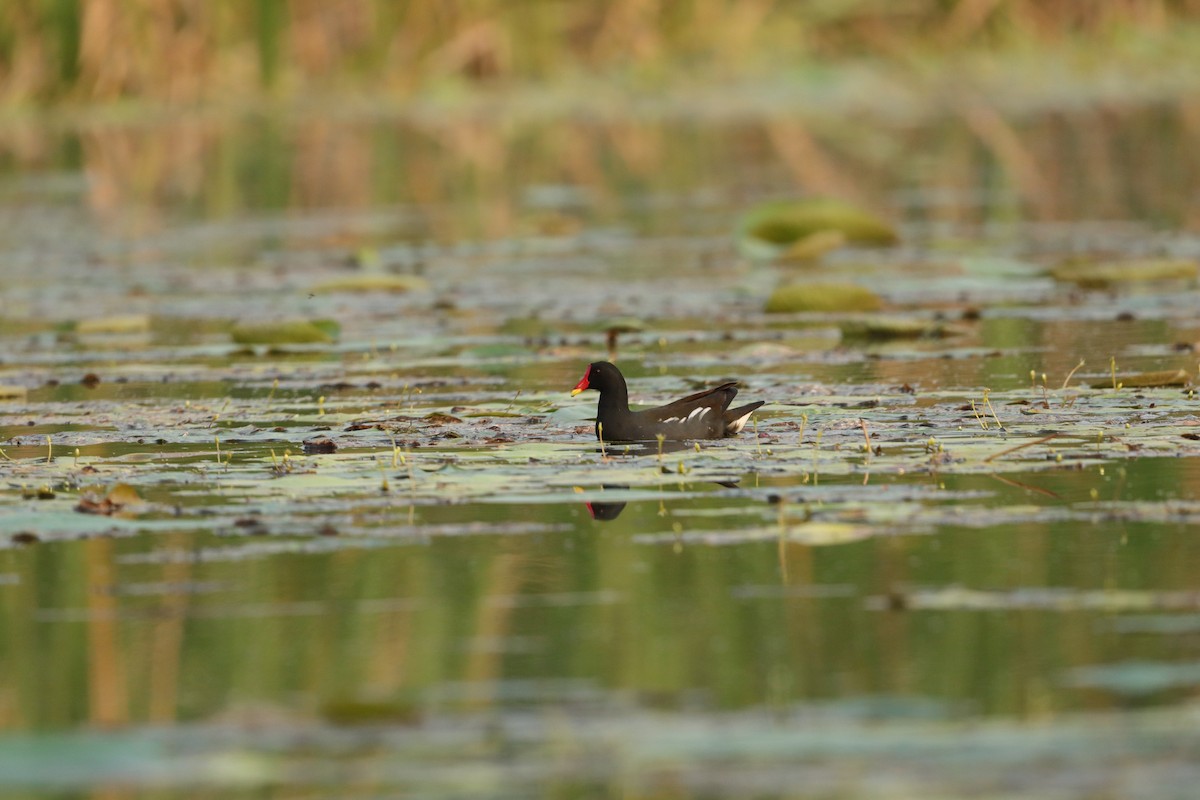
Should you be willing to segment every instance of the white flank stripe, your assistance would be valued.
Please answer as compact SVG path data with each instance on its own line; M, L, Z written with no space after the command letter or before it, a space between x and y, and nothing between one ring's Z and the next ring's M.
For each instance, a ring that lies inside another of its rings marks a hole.
M732 433L740 433L743 428L752 414L754 412L748 412L748 413L730 423L727 430Z
M682 418L678 417L669 417L671 418L664 419L662 423L677 423L682 421Z
M708 407L701 407L694 410L688 415L687 420L689 421L693 419L693 418L702 419L705 414L710 410Z

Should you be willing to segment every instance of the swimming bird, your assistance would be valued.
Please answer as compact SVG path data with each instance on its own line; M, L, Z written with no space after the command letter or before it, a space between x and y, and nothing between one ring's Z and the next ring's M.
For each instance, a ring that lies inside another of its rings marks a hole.
M596 427L597 438L603 441L635 441L656 440L660 435L666 440L717 439L735 435L741 431L754 411L766 403L759 401L733 409L728 408L737 393L736 383L730 382L674 401L665 405L636 411L629 409L627 384L620 370L610 362L595 362L590 364L584 376L571 392L573 396L590 389L599 391Z

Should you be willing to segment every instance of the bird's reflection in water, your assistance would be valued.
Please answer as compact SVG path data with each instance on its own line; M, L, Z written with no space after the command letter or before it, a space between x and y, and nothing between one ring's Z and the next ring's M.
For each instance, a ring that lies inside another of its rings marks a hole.
M607 521L612 520L619 516L625 508L627 504L626 502L589 502L584 504L593 520L602 521Z
M593 501L584 503L592 519L598 521L610 521L615 519L623 512L629 501L612 502ZM739 483L737 479L727 481L713 481L716 485L726 488L736 488ZM611 490L627 490L632 487L626 485L602 485L601 489L606 491Z

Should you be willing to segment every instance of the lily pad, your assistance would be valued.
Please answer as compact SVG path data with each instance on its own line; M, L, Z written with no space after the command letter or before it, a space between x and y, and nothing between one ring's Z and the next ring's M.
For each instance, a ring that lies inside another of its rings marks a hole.
M875 311L882 307L882 301L873 291L857 284L843 283L803 283L778 287L768 299L764 310L769 313Z
M1118 375L1115 380L1119 386L1126 388L1148 388L1182 386L1188 386L1191 382L1191 376L1183 369L1146 372L1130 375ZM1112 389L1112 378L1101 381L1095 381L1091 383L1092 388L1105 389Z
M364 273L339 278L321 283L312 287L313 293L366 292L382 292L399 293L429 289L429 283L423 278L417 276L382 273Z
M1190 259L1135 259L1120 261L1074 261L1062 264L1052 269L1050 274L1058 281L1073 283L1086 288L1100 288L1122 283L1146 282L1195 279L1200 272L1200 265Z
M24 399L27 395L27 390L25 386L5 385L0 385L0 400L9 399Z
M593 327L596 329L611 334L634 333L640 333L645 331L646 327L643 321L636 317L628 316L605 319Z
M151 317L146 314L123 314L80 320L74 329L79 335L145 333L151 329Z
M878 317L862 320L848 320L840 325L843 335L848 338L861 338L883 340L928 338L942 338L963 332L941 321L906 317Z
M282 321L259 323L242 323L234 326L229 333L235 343L246 345L271 345L332 343L340 332L340 326L332 320L286 320Z
M781 200L764 203L748 211L739 222L736 234L738 249L748 258L764 259L813 257L838 244L833 235L839 236L852 243L872 245L890 245L898 241L897 232L892 225L873 214L845 201L827 198L814 198L801 200Z

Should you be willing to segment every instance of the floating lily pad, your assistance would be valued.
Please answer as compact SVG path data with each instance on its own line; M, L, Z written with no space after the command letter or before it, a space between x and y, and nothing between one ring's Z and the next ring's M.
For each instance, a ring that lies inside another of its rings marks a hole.
M365 273L344 277L324 282L311 287L314 293L363 292L382 292L399 293L429 289L429 283L423 278L417 276L382 273Z
M875 215L847 202L826 198L800 200L781 200L764 203L747 212L738 223L736 238L739 249L748 258L768 259L813 257L840 244L836 237L852 243L874 245L890 245L899 240L895 228Z
M764 310L769 313L875 311L882 307L882 301L872 290L856 284L842 283L803 283L778 287L768 299Z
M151 317L146 314L124 314L80 320L75 327L76 333L82 335L111 334L123 334L144 333L149 331L151 326Z
M24 399L27 395L27 390L25 386L4 385L0 385L0 400L9 399Z
M942 321L907 317L879 317L862 320L848 320L840 325L843 335L848 338L862 338L882 340L928 338L940 338L960 334L960 330Z
M242 323L234 326L229 333L235 343L246 345L272 345L332 343L340 332L340 326L332 320L285 320L276 322L254 323Z
M600 322L595 328L610 334L635 333L645 332L645 325L643 321L637 317L627 316L622 317L610 318Z
M1182 386L1188 386L1191 382L1191 376L1183 369L1156 371L1127 375L1117 375L1116 381L1119 386L1126 388L1148 388ZM1100 381L1091 382L1091 387L1100 389L1112 388L1114 382L1111 378Z
M1121 283L1145 282L1195 279L1200 272L1200 266L1194 261L1186 259L1136 259L1123 261L1074 261L1059 265L1051 270L1051 275L1057 280L1089 288L1101 288Z

